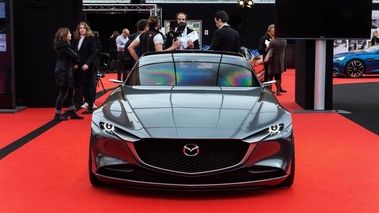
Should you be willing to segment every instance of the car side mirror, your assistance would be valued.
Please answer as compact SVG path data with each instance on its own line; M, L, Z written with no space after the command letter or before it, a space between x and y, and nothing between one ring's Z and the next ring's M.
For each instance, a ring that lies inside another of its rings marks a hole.
M123 82L124 81L113 79L109 79L109 81L117 84L122 84Z
M265 87L271 86L272 84L276 83L276 80L272 80L270 81L264 82L261 84Z

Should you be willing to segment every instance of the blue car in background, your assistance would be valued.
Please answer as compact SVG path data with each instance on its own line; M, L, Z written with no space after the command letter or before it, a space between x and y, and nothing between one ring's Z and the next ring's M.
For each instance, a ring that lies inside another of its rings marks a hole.
M358 78L365 74L379 74L379 45L373 46L360 51L355 51L342 53L334 54L333 61L333 74L340 76L345 76L353 78Z

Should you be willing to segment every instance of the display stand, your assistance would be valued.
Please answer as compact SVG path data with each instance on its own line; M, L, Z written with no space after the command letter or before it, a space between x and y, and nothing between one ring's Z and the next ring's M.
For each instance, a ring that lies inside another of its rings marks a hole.
M15 113L27 107L23 106L16 106L15 85L14 55L13 34L13 4L11 0L0 0L0 113Z

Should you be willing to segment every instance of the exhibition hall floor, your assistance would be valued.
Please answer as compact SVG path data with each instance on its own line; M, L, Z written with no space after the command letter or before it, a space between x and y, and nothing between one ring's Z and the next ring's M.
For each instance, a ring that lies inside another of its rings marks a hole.
M295 70L289 70L283 74L283 86L288 92L277 98L293 115L293 124L295 135L296 163L296 172L294 185L290 188L265 188L252 190L207 192L176 192L143 190L115 187L94 187L90 184L88 176L88 153L91 115L85 115L85 120L53 121L54 108L28 108L16 113L0 113L0 213L23 212L122 212L137 213L142 212L155 213L234 212L354 212L379 212L379 173L378 167L379 135L357 123L345 115L329 111L319 112L303 110L294 100ZM357 110L363 122L379 126L377 121L366 122L369 118L364 118L365 107L370 113L375 107L362 102L351 109L344 109L353 104L347 104L352 96L341 97L350 85L371 85L370 92L379 90L379 76L357 79L333 78L338 110L354 113L348 110ZM107 73L102 80L106 88L116 87L107 80L116 77L115 73ZM96 105L101 105L108 93L96 99ZM366 98L377 102L379 91L374 97ZM98 93L103 95L102 88L98 86ZM366 93L355 89L355 93Z

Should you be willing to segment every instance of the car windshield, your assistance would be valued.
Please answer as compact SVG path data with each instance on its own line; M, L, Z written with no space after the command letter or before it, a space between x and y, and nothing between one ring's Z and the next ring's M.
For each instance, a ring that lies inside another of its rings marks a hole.
M127 80L125 85L158 86L219 86L242 87L261 86L250 66L243 57L227 55L217 54L185 53L177 53L175 54L164 54L150 55L142 57L134 68Z
M376 45L365 49L364 52L373 53L379 51L379 45Z

